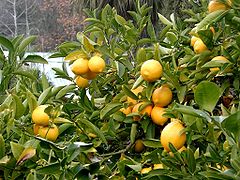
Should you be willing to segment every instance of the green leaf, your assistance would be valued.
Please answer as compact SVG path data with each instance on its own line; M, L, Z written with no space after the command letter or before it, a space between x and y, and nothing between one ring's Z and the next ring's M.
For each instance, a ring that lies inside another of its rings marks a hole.
M239 111L235 113L223 120L222 124L221 124L223 128L227 130L227 132L230 132L234 134L236 138L237 137L240 137L240 111Z
M80 121L80 122L84 124L95 133L96 133L97 136L107 145L108 144L106 139L101 130L92 123L86 119L82 118L78 120Z
M155 41L156 40L156 36L154 28L150 18L149 18L147 26L147 32L150 38L151 39Z
M216 105L221 95L221 91L220 89L215 83L206 81L202 81L196 88L195 92L194 93L194 98L196 102L201 108L206 110L210 112L212 112Z
M87 52L93 52L94 51L94 47L90 42L90 41L87 37L83 35L83 42L84 48L85 48Z
M5 141L1 133L0 136L0 159L4 157L5 155L6 150L5 145Z
M192 173L194 173L196 169L196 162L193 151L192 150L188 148L186 151L185 163L186 162L187 163L189 171Z
M140 75L138 79L137 79L133 85L132 89L135 89L141 85L144 81L143 77ZM134 94L134 93L133 92L133 94Z
M162 146L159 139L148 139L143 141L144 146L154 148L161 148Z
M208 179L221 180L233 180L233 179L232 177L222 173L215 171L202 171L204 172L200 172L198 173L204 176Z
M25 62L40 63L44 64L48 64L48 61L40 56L38 55L29 55L22 61Z
M126 25L127 21L121 16L117 14L115 15L115 19L118 24L123 26Z
M208 30L202 30L198 31L198 34L200 38L209 49L212 49L213 47L213 34L211 30L207 29Z
M49 83L47 78L45 74L42 74L41 80L42 84L43 90L45 90L49 87Z
M11 96L13 96L16 106L15 118L17 119L21 117L22 117L23 113L24 115L25 109L25 108L22 102L18 96L14 94Z
M28 89L27 92L27 99L30 112L31 114L33 111L38 105L36 98Z
M137 126L139 126L135 123L133 123L131 128L130 137L130 141L132 145L135 141L137 130Z
M33 74L28 71L21 70L17 70L12 73L14 74L24 76L31 79L35 81L37 81L37 79Z
M15 159L18 160L20 156L24 149L24 146L18 143L12 142L10 142L11 150Z
M68 93L73 91L76 87L75 85L69 85L63 88L57 93L55 98L58 99L62 98L64 96Z
M17 165L19 165L23 163L25 161L33 157L34 155L35 157L36 151L37 150L32 147L27 147L29 148L24 149L21 154L17 161Z
M0 44L1 44L10 51L13 51L14 49L12 42L6 38L2 36L0 36Z
M169 20L159 13L158 12L158 16L161 22L164 24L168 26L172 26L172 22L169 21Z
M182 105L178 104L177 103L175 108L174 106L174 110L175 110L181 113L191 115L196 117L203 118L210 122L212 121L210 116L205 112L197 109L192 108L194 107Z
M142 62L146 61L146 52L145 48L139 48L136 54L136 59L138 63L142 63Z
M123 85L122 88L123 92L129 97L135 100L138 100L138 96L137 96L125 85Z
M55 163L51 164L47 166L37 169L36 168L36 173L39 174L47 175L60 174L61 172L60 167L61 169L61 167L60 163Z
M167 39L172 43L170 44L174 44L178 39L178 37L176 36L177 35L172 32L167 32L166 35Z
M19 45L17 50L18 54L22 54L25 50L27 46L31 44L37 37L38 36L30 36L26 38L19 44L21 45Z
M49 87L42 92L38 99L38 105L44 104L49 98L51 96L51 92L52 88L51 86Z
M211 24L218 21L224 17L228 12L229 11L219 10L217 11L215 11L207 15L196 27L197 31L201 30L203 28L208 25L212 25Z
M122 103L110 103L106 105L100 112L100 119L105 119L103 118L107 117L116 112L122 108Z

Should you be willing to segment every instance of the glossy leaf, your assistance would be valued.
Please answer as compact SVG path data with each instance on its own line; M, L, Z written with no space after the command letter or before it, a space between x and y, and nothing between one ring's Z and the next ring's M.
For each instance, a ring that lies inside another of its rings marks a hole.
M194 98L198 105L202 108L210 112L212 112L216 105L221 95L221 91L220 89L215 83L206 81L202 81L196 88L195 92L194 93Z
M104 119L105 117L109 116L114 113L121 109L122 105L122 103L110 103L106 105L100 112L100 119Z
M25 62L30 62L35 63L48 64L48 61L42 57L38 55L29 55L22 61Z

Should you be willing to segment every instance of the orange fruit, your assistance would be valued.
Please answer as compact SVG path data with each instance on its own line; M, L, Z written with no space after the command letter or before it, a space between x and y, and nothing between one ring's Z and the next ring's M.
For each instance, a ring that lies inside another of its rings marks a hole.
M105 61L100 57L96 55L92 57L91 57L88 63L88 66L90 70L91 71L95 73L99 73L103 72L103 69L104 71L106 64L105 66Z
M153 82L157 80L161 77L163 71L162 66L159 61L153 60L148 60L144 62L141 67L141 71L140 72L144 80L145 80L149 82Z
M135 152L139 153L143 151L144 149L144 145L142 140L140 139L139 139L135 141L135 145L134 148Z
M215 61L219 60L223 61L228 62L228 59L223 56L218 56L214 57L211 61ZM210 70L211 72L218 71L221 69L217 67L213 68L210 68Z
M208 50L207 46L205 45L201 39L198 39L195 43L193 47L193 48L195 52L195 53L199 54L203 52Z
M211 30L214 35L215 33L215 31L214 27L211 26L210 29Z
M158 106L154 106L151 112L151 118L153 122L154 123L158 125L162 125L161 126L166 122L167 122L168 118L163 116L163 115L165 112L165 108L160 107Z
M44 138L51 141L55 141L57 138L59 134L59 130L57 126L54 124L53 123L51 127L47 126L43 127L40 127L38 131L40 137Z
M88 59L80 58L76 60L75 60L72 65L71 68L72 72L77 75L81 75L87 73L89 70L88 63Z
M161 133L161 135L160 140L162 145L167 152L171 151L170 150L169 145L169 143L173 143L172 144L177 150L183 147L186 141L186 134L187 133L183 132L185 128L184 127L181 123L180 121L174 121L165 126Z
M149 116L151 115L152 107L152 105L148 105L143 109L139 112L139 110L140 106L145 104L145 102L141 102L137 104L133 107L132 112L133 113L138 113L141 115L145 115L145 114ZM140 116L134 116L133 119L135 121L139 121L141 119Z
M227 10L229 7L223 3L219 2L215 0L213 0L209 2L208 7L208 12L211 13L218 10Z
M40 126L36 124L35 125L34 123L33 128L34 135L38 135L38 131L41 126Z
M32 113L32 120L35 124L39 125L46 126L49 124L49 120L50 118L48 114L43 111L49 106L45 105L41 105L37 107L37 109L36 107Z
M137 97L138 95L138 94L142 92L144 88L143 86L140 86L136 88L131 90ZM132 97L127 97L127 100L129 104L131 104L135 105L137 102L137 100L130 98Z
M133 107L129 106L126 108L121 108L120 111L126 115L130 114L132 112L132 108Z
M96 78L97 75L98 74L91 71L86 72L88 73L82 75L82 77L86 79L91 80L95 78Z
M89 84L88 80L80 76L77 76L75 80L76 83L79 88L85 88L89 86Z
M197 36L192 36L191 40L190 45L193 47L196 41L200 39L201 38L195 37Z
M154 105L162 107L166 106L171 103L172 99L172 93L171 89L167 86L166 85L162 85L161 87L154 90L152 96L152 100L154 104Z

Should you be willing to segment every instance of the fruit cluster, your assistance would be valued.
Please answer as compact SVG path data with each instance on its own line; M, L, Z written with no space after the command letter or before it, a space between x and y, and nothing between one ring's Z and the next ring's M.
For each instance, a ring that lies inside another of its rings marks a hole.
M34 110L32 114L32 120L34 123L33 128L34 134L51 141L55 141L57 138L59 134L59 130L57 126L52 122L51 121L49 116L45 111L45 109L49 106L45 105L41 105L34 109Z
M140 99L139 101L135 100L130 97L127 97L128 108L122 108L120 111L127 115L132 113L133 117L133 121L140 121L143 116L145 115L150 117L153 123L159 126L164 126L166 122L167 122L169 118L163 115L166 113L166 107L171 103L173 96L172 91L168 85L164 84L161 86L156 88L153 92L151 98L151 102L145 102ZM184 127L179 120L174 120L166 125L161 133L160 141L166 152L170 151L169 147L169 143L172 143L176 149L180 149L184 146L186 139L186 134L184 131ZM141 67L141 75L143 79L149 82L153 82L161 78L163 67L158 61L154 60L148 60L143 63ZM135 143L135 152L139 152L143 151L144 147L142 140L138 139ZM140 95L144 89L144 86L140 86L135 89L131 90L138 97L140 92Z
M97 55L92 56L89 60L86 58L80 58L74 61L71 66L71 70L76 76L75 81L79 88L85 88L89 86L89 80L91 80L93 79L100 73L104 70L106 65L104 60L99 56Z

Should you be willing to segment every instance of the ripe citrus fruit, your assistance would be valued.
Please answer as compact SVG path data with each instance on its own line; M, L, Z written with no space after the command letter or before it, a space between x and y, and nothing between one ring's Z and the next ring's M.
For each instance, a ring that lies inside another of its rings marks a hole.
M34 123L33 128L34 135L38 135L38 131L41 126L40 126L36 124L35 125Z
M141 174L145 174L149 173L152 169L152 167L147 167L149 168L144 168L141 170Z
M163 169L163 165L161 164L154 164L153 170L159 169Z
M88 63L88 68L89 66L90 71L97 73L99 73L103 72L103 71L105 68L105 61L100 57L96 55L92 57L91 57Z
M186 150L187 148L184 146L177 151L180 153ZM171 152L169 152L169 155L172 157L174 157L174 154Z
M168 118L163 116L163 115L165 112L165 108L160 107L158 106L154 106L151 112L151 118L153 122L154 123L158 125L162 125L161 126L168 120Z
M141 72L140 72L144 80L145 80L149 82L153 82L160 78L162 74L162 66L159 61L153 60L148 60L144 62L141 67Z
M228 62L228 59L223 56L217 56L213 58L212 61L216 61L219 60L223 61ZM217 67L213 68L210 68L211 73L212 72L221 70Z
M33 113L32 111L32 120L35 124L39 125L46 126L49 124L49 120L50 118L47 113L44 112L44 110L49 106L45 105L41 105L34 109Z
M120 111L126 115L130 114L132 112L132 108L133 107L129 106L126 108L121 108Z
M165 85L161 86L161 87L154 90L152 96L152 100L155 106L156 105L162 107L166 106L171 103L172 99L172 92L170 88L168 86Z
M97 75L98 74L91 71L86 72L88 73L82 75L83 78L90 80L94 79Z
M44 138L51 141L55 141L57 138L59 134L59 132L58 128L54 123L51 127L47 126L44 127L40 127L38 131L40 137Z
M214 35L215 33L215 31L214 27L211 26L210 29L211 30Z
M193 47L196 41L200 39L201 38L195 37L197 36L192 36L190 45Z
M186 134L184 131L183 133L184 127L180 122L181 121L174 121L165 126L161 133L161 135L160 140L162 145L167 152L171 151L170 150L169 145L170 142L176 149L179 149L183 147L186 141Z
M205 45L201 39L198 39L195 43L193 47L193 48L195 52L195 53L199 54L203 52L208 50L207 46Z
M215 0L213 0L209 2L208 7L208 11L209 13L219 10L227 10L228 8L228 6L223 3L219 2Z
M143 86L140 86L135 89L130 90L137 96L138 96L138 94L142 92L144 88ZM137 102L137 100L130 98L132 97L127 97L127 100L129 104L131 104L135 105Z
M75 60L72 65L71 68L72 72L77 75L81 75L87 73L89 70L88 64L88 60L86 59L81 58L76 60Z
M152 107L152 105L148 105L144 107L141 111L139 109L142 104L144 106L145 103L143 102L141 102L137 104L133 107L132 112L133 113L140 113L138 114L143 115L147 114L149 116L151 115ZM134 116L133 119L135 121L139 121L141 119L140 116Z
M89 87L88 86L89 84L87 79L84 78L80 76L77 76L75 80L76 83L78 87L83 88Z
M135 152L139 153L143 151L144 149L144 145L141 139L139 139L135 141L135 145L134 148Z

